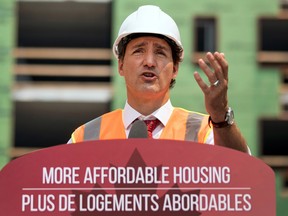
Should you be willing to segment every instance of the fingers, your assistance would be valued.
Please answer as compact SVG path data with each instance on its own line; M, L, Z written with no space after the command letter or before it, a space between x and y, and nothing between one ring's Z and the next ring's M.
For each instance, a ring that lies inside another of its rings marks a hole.
M209 89L209 88L205 82L203 81L198 72L194 72L194 77L199 86L205 95L208 91Z
M224 78L222 70L222 66L221 65L218 61L219 57L217 58L215 57L219 55L214 54L214 55L209 52L206 56L211 66L214 70L214 74L213 75L215 76L216 80L220 80L220 82L223 82Z
M216 52L215 53L214 55L220 65L222 69L222 72L224 79L228 80L228 63L225 58L224 53L220 53Z
M218 78L215 76L214 72L212 72L210 68L205 62L203 59L199 59L198 62L199 66L206 75L210 83L212 83L216 82Z
M209 52L206 55L207 60L208 60L211 67L211 68L207 65L203 59L199 59L198 63L200 68L201 68L206 75L210 83L212 84L219 80L221 84L221 82L224 82L224 80L228 80L228 62L227 62L223 53L216 52L213 54ZM212 68L213 70L213 71L211 70Z

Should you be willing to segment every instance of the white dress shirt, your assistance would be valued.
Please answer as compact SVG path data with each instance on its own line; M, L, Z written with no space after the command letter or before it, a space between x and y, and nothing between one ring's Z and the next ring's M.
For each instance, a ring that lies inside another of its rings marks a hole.
M174 108L171 103L169 99L164 105L157 110L153 112L153 113L147 116L145 116L138 112L129 105L127 101L126 102L123 113L123 118L126 135L128 138L128 135L132 126L133 121L138 118L138 119L143 120L150 120L157 119L161 122L160 123L155 129L152 134L153 138L159 138L164 127L166 126L169 119L172 113Z
M174 108L172 105L170 100L168 100L164 105L157 110L155 111L151 114L147 116L145 116L138 112L133 108L129 105L127 101L126 102L123 113L123 121L125 129L126 134L127 138L132 126L133 121L138 118L138 119L143 120L150 120L157 119L161 122L155 129L152 134L153 138L157 139L158 138L159 138L163 130L163 129L167 124L169 119L173 112ZM207 139L206 143L209 144L214 144L214 140L213 133L210 133L210 134Z

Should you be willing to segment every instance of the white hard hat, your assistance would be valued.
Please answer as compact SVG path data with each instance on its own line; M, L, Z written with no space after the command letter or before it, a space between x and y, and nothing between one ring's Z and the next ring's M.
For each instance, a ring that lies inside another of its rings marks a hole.
M173 41L180 47L182 51L180 54L180 60L182 60L184 56L183 46L182 45L179 31L177 26L175 22L169 15L165 13L157 6L149 5L145 5L147 6L142 6L138 8L138 10L129 15L124 21L121 26L119 31L118 36L113 45L113 52L116 58L118 58L118 45L121 39L131 34L138 33L148 33L161 35L165 36Z

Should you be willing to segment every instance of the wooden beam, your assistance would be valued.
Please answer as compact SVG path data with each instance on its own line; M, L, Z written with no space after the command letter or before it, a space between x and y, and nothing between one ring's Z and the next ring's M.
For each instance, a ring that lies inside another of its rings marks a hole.
M105 66L101 65L101 66L90 65L86 66L80 65L37 65L21 64L18 64L14 65L14 74L19 75L26 75L47 76L78 76L99 77L108 77L112 75L112 70L111 66Z
M277 52L259 51L257 57L258 62L263 63L272 63L276 64L279 63L288 64L288 52Z
M22 147L13 147L12 149L11 147L9 154L10 158L16 158L21 156L35 151L40 150L40 148L23 147Z
M207 63L209 63L206 58L206 53L208 52L193 52L195 53L191 54L191 61L193 64L197 64L198 66L198 60L201 58L202 59Z
M96 83L91 82L80 84L77 82L28 82L22 81L16 83L13 87L13 101L50 101L73 102L107 102L111 101L113 93L113 89L111 83L106 82L104 83Z
M97 48L86 49L80 48L15 48L13 52L14 58L39 59L68 59L66 60L72 59L93 60L111 60L112 56L112 54L111 49Z
M268 165L272 167L284 167L282 168L288 167L288 156L263 156L259 158L261 159Z

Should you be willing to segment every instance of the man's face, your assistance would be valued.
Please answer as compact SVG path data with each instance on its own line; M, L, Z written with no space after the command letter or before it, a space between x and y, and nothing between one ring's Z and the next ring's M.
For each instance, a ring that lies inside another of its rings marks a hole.
M167 95L169 98L169 89L170 83L172 79L176 78L178 71L178 65L174 65L172 56L172 52L171 48L168 43L164 40L160 38L151 36L144 36L131 40L127 45L125 55L123 60L119 60L118 65L119 72L121 76L124 76L126 82L128 97L137 94L143 94L140 96L145 97L145 96L152 97L158 95Z

